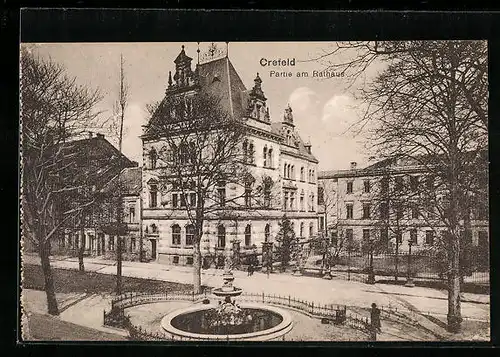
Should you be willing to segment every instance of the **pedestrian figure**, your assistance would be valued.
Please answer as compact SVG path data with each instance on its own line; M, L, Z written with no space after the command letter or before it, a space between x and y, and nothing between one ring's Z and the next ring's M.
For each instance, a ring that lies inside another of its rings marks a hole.
M371 308L371 326L373 331L376 331L381 332L380 313L381 313L379 308L377 307L375 303L372 303Z
M248 267L247 274L248 272L247 276L250 276L252 272L252 265L251 262L248 266Z

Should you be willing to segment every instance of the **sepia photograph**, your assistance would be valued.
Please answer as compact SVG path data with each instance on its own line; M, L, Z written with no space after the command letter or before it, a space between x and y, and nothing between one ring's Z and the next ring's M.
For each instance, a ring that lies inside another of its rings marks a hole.
M488 121L488 41L479 40L406 41L282 42L60 42L46 43L24 42L20 44L20 84L21 250L21 341L162 341L170 343L211 341L436 342L490 341L490 267Z

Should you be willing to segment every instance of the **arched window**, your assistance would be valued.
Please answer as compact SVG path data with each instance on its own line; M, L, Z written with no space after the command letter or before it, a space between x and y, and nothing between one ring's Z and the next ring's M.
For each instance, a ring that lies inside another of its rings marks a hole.
M150 167L151 169L155 169L157 164L157 153L155 149L153 147L149 153Z
M265 229L265 242L268 242L270 239L270 225L268 224L266 224Z
M309 237L312 238L313 236L313 232L314 234L313 229L313 223L310 223L309 230Z
M186 246L192 246L194 241L194 237L195 229L194 225L190 225L186 226Z
M249 161L250 163L254 163L254 147L253 143L250 142L248 146L248 153Z
M304 224L302 221L300 224L300 235L298 236L303 237L304 237Z
M245 246L247 247L251 246L251 226L249 223L245 228Z
M268 150L266 145L263 149L263 166L266 167L267 167L268 163Z
M300 180L303 181L305 180L305 172L304 167L301 167L300 174Z
M269 148L268 153L268 167L273 167L273 149L271 148Z
M291 179L295 179L295 168L293 164L291 167L291 173L290 177Z
M286 178L287 176L287 165L285 162L283 172L283 177Z
M156 183L151 183L149 186L149 200L150 208L154 208L157 207L158 201L158 187Z
M243 150L244 162L248 162L249 161L248 152L248 144L247 140L244 140L243 145Z
M226 245L226 231L224 226L223 225L219 225L218 227L218 231L217 235L218 239L217 246L221 248L224 248Z
M178 225L176 224L172 226L172 245L180 245L181 243L181 227Z
M304 199L305 193L304 195L304 190L301 190L300 199L300 210L303 211L305 210L305 204Z

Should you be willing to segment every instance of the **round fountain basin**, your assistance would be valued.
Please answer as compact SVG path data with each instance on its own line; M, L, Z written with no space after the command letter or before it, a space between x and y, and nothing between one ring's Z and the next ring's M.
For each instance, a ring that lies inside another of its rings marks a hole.
M263 341L276 339L290 331L293 326L291 316L284 310L271 306L265 306L260 304L247 303L239 305L246 315L252 315L252 320L239 325L210 326L207 322L210 311L216 307L216 305L193 306L175 311L165 316L161 322L162 328L172 336L185 339L198 340L244 340Z

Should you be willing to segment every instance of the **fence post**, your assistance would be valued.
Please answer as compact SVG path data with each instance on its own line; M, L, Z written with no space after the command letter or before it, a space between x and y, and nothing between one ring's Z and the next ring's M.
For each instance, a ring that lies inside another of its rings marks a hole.
M262 302L266 301L264 299L264 292L262 292Z
M290 308L291 304L291 298L289 294L288 299L288 305Z

